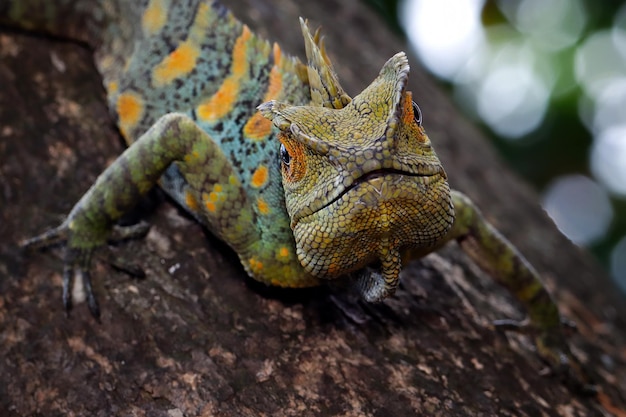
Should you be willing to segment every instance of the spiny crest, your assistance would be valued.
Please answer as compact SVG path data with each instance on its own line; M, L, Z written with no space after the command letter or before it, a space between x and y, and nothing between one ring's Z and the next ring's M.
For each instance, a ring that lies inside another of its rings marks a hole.
M401 121L403 97L408 79L409 65L405 54L401 51L386 62L377 78L360 94L340 109L314 106L297 106L271 101L263 104L258 108L264 116L271 120L280 130L291 133L296 139L317 152L325 154L331 149L341 152L359 153L363 151L377 149L381 150L393 148L394 135Z
M302 32L304 39L307 58L307 70L311 93L312 104L324 107L337 109L342 108L352 100L345 92L339 83L329 58L326 52L324 43L319 27L312 37L306 21L300 18L300 23Z

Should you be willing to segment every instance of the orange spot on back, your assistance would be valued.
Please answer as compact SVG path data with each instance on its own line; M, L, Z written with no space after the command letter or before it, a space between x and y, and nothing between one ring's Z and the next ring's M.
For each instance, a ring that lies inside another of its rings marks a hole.
M285 258L289 257L290 253L289 249L286 247L281 247L279 250L279 256L283 258Z
M185 41L159 63L154 69L152 73L152 81L155 86L160 87L168 84L174 80L187 74L193 70L196 64L196 61L200 54L199 48L190 41Z
M144 12L142 19L142 27L143 31L147 36L152 35L161 30L167 20L167 6L163 0L151 0Z
M116 108L119 119L120 128L123 134L127 137L128 131L138 124L143 114L144 106L142 98L137 94L133 92L125 92L119 96L116 104Z
M234 46L232 55L233 59L231 66L231 71L232 75L239 77L243 76L247 70L248 66L247 49L247 41L251 38L252 34L250 30L247 25L243 25L242 32L236 41Z
M267 183L269 176L268 170L265 165L261 165L256 169L252 175L251 180L251 185L256 188L259 188L263 186Z
M194 21L194 22L190 30L190 36L202 38L205 34L206 29L210 26L212 14L210 5L206 2L202 2L198 7Z
M272 123L258 112L250 118L244 127L243 131L246 138L253 140L263 140L267 138L271 132L272 127ZM282 75L276 64L270 72L267 90L263 99L264 102L276 99L280 95L282 88ZM276 49L278 49L279 61L280 59L280 50L275 44L275 57L276 55Z
M109 94L113 94L117 92L118 90L118 83L115 81L110 81L107 86L107 90Z
M231 78L227 78L223 83L215 94L208 100L198 106L197 113L200 119L211 122L223 118L226 114L232 110L238 93L239 87L238 80Z
M271 209L267 202L261 197L260 196L257 200L257 206L260 214L265 215L269 214L271 210Z
M248 67L247 46L247 42L251 37L251 33L248 27L244 24L242 33L237 39L233 48L232 56L231 73L224 81L216 93L211 97L198 106L197 111L199 118L208 122L212 122L221 119L232 110L239 91L240 84L240 80L247 72Z
M276 43L274 43L273 46L273 52L274 62L276 66L280 66L282 59L282 52L279 45Z
M277 98L282 90L282 75L280 71L277 66L274 66L270 72L268 88L266 93L264 97L264 101L269 101Z
M258 112L257 112L248 120L244 127L243 131L244 135L247 139L256 140L264 140L271 132L272 127L272 123Z

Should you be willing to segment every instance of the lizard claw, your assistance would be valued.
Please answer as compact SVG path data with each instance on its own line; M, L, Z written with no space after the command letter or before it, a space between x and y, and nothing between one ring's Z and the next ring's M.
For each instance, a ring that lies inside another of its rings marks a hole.
M68 247L65 253L63 280L63 304L68 317L72 308L72 301L71 290L75 273L79 276L86 294L86 301L91 314L100 323L100 308L92 287L90 269L91 258L93 253L94 248L83 248L83 249Z
M587 396L594 396L598 391L597 386L592 383L589 375L581 364L571 352L565 338L576 330L576 323L562 318L559 327L553 329L541 331L529 321L518 321L506 319L493 321L493 325L500 331L512 331L533 336L538 355L549 365L551 374L558 376L566 386L576 393Z
M69 314L73 306L72 301L71 290L74 272L72 267L69 265L65 265L63 270L62 289L62 299L65 312L67 317L69 317Z
M550 367L553 374L560 378L565 385L573 391L581 395L588 396L593 396L597 394L598 388L592 381L590 376L582 364L571 352L568 346L563 332L559 331L561 329L554 329L550 331L544 331L535 338L535 344L539 355Z
M99 304L93 290L91 282L91 273L87 270L81 270L79 274L80 274L86 292L87 298L87 303L89 310L91 314L96 320L96 321L100 322L100 311Z
M499 320L494 320L492 323L497 330L502 332L507 331L511 331L524 334L530 333L533 329L528 320L523 321L519 321L511 319L501 319Z

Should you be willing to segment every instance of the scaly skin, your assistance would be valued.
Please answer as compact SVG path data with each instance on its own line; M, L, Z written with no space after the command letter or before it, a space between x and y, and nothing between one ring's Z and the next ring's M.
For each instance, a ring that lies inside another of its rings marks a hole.
M320 280L344 277L354 280L366 301L379 301L395 293L402 264L456 239L471 257L513 293L528 309L531 329L537 332L538 352L555 367L564 369L580 381L583 377L562 336L560 313L533 268L505 238L489 225L465 195L450 190L444 170L421 125L421 115L406 87L410 68L403 52L395 55L383 67L378 77L360 94L351 99L340 86L317 32L313 37L301 20L308 61L307 66L254 35L222 6L212 1L175 2L168 0L125 1L87 0L50 2L33 0L0 4L0 22L90 42L107 91L109 106L129 147L102 175L59 227L24 243L34 248L65 240L64 301L70 307L69 288L75 272L85 281L91 312L97 316L100 312L91 288L89 269L92 252L110 239L115 222L157 183L182 206L236 251L250 276L271 285L298 287L318 285Z

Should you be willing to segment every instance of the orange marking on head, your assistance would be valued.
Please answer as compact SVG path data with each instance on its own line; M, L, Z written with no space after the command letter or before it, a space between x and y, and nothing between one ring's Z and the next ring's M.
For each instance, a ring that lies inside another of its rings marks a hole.
M128 133L128 130L134 127L140 120L143 114L144 106L142 98L137 94L131 91L120 94L116 104L116 109L118 114L120 127L123 132Z
M415 122L415 117L417 116L414 111L413 105L412 94L411 92L406 92L402 99L404 100L402 104L403 108L402 123L406 129L410 129L414 138L418 141L422 143L427 143L429 140L426 134L424 129Z
M199 207L198 201L195 197L191 192L187 191L186 193L185 191L185 203L187 207L193 211L198 211Z
M240 84L240 80L247 72L248 67L247 48L247 41L251 38L251 33L248 27L244 24L242 33L237 39L233 48L232 56L233 60L231 66L231 74L227 77L214 95L199 105L197 111L199 118L208 122L212 122L222 118L231 111L234 106L239 90Z
M271 209L267 202L261 197L258 197L257 202L257 206L260 214L265 215L269 214L271 211Z
M283 247L280 248L278 254L281 258L285 258L289 257L290 253L289 249L288 248L283 246Z
M223 188L221 184L215 184L214 187L214 191L218 193L221 193L223 190Z
M200 54L199 48L192 42L188 40L180 44L177 48L166 57L153 69L152 76L152 81L155 86L160 87L168 84L175 79L186 75L194 69L198 58Z
M281 165L281 171L284 180L290 182L297 182L303 178L307 170L305 148L303 144L291 138L288 135L280 133L277 137L285 147L291 158L290 166Z
M209 201L213 202L217 202L219 198L219 197L218 193L214 192L210 192L208 197Z
M414 115L412 103L412 93L410 92L406 92L403 98L403 123L408 124L412 123L414 120Z
M263 186L267 183L269 176L268 168L264 165L260 165L253 173L251 179L251 185L256 188L259 188Z
M167 20L167 7L163 1L164 0L151 0L144 12L142 19L142 28L145 35L152 35L161 30Z

